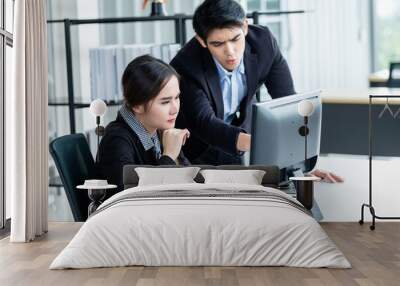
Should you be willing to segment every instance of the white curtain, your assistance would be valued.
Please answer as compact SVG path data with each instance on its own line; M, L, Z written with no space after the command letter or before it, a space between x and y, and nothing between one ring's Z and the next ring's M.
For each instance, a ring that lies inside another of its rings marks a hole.
M6 187L11 189L11 233L10 242L28 242L41 235L48 230L47 209L48 179L48 156L47 105L48 101L47 88L47 41L45 5L45 0L17 0L15 4L14 41L13 56L14 62L12 92L11 96L6 99L6 170Z

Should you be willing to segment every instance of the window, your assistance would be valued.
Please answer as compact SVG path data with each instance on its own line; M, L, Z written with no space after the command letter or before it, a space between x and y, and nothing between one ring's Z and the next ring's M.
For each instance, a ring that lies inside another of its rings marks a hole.
M372 46L372 53L373 71L388 69L390 62L400 62L400 1L396 0L372 0L372 33L373 37Z
M247 0L247 7L249 11L255 11L278 10L281 8L281 1L279 0Z
M12 59L11 54L13 43L13 36L12 34L13 30L14 0L0 0L0 78L0 229L2 229L1 235L6 225L6 220L9 216L9 211L6 202L9 196L6 192L4 187L5 183L5 165L4 161L5 147L4 140L5 138L4 133L5 121L4 123L5 113L4 106L6 97L9 96L11 84L11 75Z
M280 47L282 43L282 26L284 26L284 17L277 15L275 16L269 15L267 16L261 16L259 20L261 25L267 26L271 31L277 40ZM247 12L260 11L276 11L282 9L282 5L281 0L247 0Z

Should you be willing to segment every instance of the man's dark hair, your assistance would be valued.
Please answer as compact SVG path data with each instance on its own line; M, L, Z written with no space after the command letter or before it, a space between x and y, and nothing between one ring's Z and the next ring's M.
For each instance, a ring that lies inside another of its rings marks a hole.
M124 72L122 78L122 82L123 94L126 105L131 108L131 107L144 104L146 109L149 102L156 97L168 82L173 75L179 80L179 76L172 66L169 65L160 60L149 55L145 55L136 58L129 63Z
M245 19L246 15L243 9L240 4L233 0L205 0L201 5L197 7L193 17L193 28L197 35L201 37L205 42L211 30L216 29L235 27L242 27Z

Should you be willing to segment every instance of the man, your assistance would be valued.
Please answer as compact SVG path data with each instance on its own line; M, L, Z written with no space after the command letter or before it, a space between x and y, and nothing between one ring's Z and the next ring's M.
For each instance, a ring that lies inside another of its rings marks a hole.
M263 84L267 87L269 94L274 98L295 94L292 77L287 64L280 51L276 40L268 28L248 24L245 12L239 4L232 0L206 0L196 9L193 19L193 27L197 35L187 43L170 63L181 76L181 111L178 119L177 126L186 127L191 131L191 136L184 148L184 152L191 162L197 164L241 164L243 152L250 150L251 108L257 89Z
M195 11L193 19L193 27L197 35L185 45L170 63L181 76L181 108L177 122L178 128L188 128L192 135L183 147L183 151L192 164L209 164L213 165L230 164L241 164L243 153L250 150L251 134L251 117L252 105L255 101L255 94L259 87L264 84L272 98L277 98L294 94L295 90L291 74L286 61L281 54L276 40L267 27L252 25L248 24L244 10L235 0L205 0ZM312 173L328 182L343 182L342 178L332 173L321 170L316 170Z

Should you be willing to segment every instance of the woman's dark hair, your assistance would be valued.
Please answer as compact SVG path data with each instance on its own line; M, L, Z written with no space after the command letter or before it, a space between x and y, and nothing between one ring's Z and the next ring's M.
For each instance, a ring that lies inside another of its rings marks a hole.
M197 35L201 37L206 43L207 37L212 30L218 28L218 29L234 27L242 27L245 19L246 15L243 9L240 4L233 0L205 0L201 5L197 7L193 17L193 28Z
M144 104L145 108L146 109L149 102L156 97L168 82L173 75L179 80L179 75L174 69L174 68L164 62L149 55L144 55L136 58L130 62L123 73L122 80L123 96L128 107L138 106Z

